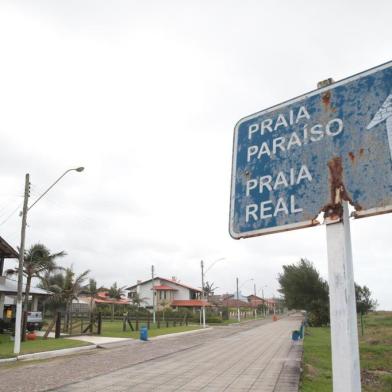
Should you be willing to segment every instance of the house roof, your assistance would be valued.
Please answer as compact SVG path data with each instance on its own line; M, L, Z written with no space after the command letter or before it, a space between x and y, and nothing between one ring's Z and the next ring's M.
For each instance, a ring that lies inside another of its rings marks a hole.
M251 299L252 299L264 301L264 299L253 294L251 295L250 295L246 298Z
M122 297L121 299L117 299L111 298L108 296L108 292L104 292L100 291L93 299L94 303L99 304L97 303L112 304L118 304L120 305L125 304L129 304L130 302L131 301L126 298ZM88 303L89 302L91 298L91 297L87 295L85 296L80 296L77 300L84 303L86 299Z
M109 297L109 293L106 291L100 291L94 299L95 303L99 303L116 304L129 304L130 302L130 300L126 298L123 297L119 299L111 298Z
M116 299L105 299L95 298L94 301L96 303L114 304L129 304L129 301L124 299L114 300Z
M211 306L207 301L203 300L173 300L171 303L172 306L187 307L194 307Z
M6 295L16 295L17 293L17 282L16 280L12 280L4 276L0 276L0 293L2 293ZM43 289L32 287L30 289L30 295L53 295L48 291ZM25 285L23 285L23 293L25 293Z
M223 305L229 307L248 307L248 308L253 306L253 304L251 303L235 299L226 299L222 301L222 303Z
M165 285L155 285L157 286L152 286L154 287L150 289L152 290L153 289L157 290L170 291L178 291L178 290L172 287Z
M0 257L3 258L18 258L19 256L18 252L1 237L0 238Z
M276 304L277 301L274 299L266 299L265 301L270 304L272 305Z
M174 280L160 277L159 278L158 276L153 279L155 280L159 280L171 283L185 288L189 289L193 291L202 292L202 290L189 286ZM152 279L148 279L137 284L126 288L126 290L131 290L135 289L138 285L142 285L148 283L152 281Z

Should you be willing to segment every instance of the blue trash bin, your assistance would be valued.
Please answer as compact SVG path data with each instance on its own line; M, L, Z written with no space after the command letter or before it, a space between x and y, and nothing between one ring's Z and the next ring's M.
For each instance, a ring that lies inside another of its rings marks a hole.
M300 332L298 330L294 330L292 333L292 340L294 341L298 341L300 338Z
M149 340L148 339L148 330L146 326L142 326L144 327L141 327L140 332L140 340L145 341Z

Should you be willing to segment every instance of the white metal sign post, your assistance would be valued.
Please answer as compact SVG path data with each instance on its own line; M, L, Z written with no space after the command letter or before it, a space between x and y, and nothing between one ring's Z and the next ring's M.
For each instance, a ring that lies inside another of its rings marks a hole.
M359 353L358 344L357 320L351 242L349 214L347 202L343 202L343 216L342 220L326 222L327 246L328 259L329 281L330 314L331 332L332 359L333 375L333 392L356 392L361 390Z
M234 133L229 234L235 239L246 238L314 226L325 223L327 237L334 392L357 392L361 391L356 306L348 205L354 208L353 217L360 218L392 212L392 61L338 82L326 81L316 90L241 119L235 127ZM324 216L324 222L317 219L321 212Z

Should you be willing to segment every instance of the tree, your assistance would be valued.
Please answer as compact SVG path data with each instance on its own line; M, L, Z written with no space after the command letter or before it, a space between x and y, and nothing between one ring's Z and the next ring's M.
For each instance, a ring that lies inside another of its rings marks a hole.
M124 294L124 290L125 286L121 287L117 287L117 283L115 281L112 286L110 288L108 292L108 295L110 298L119 300Z
M55 260L66 255L64 251L57 253L51 254L49 249L43 244L38 243L33 245L25 252L23 264L23 273L26 278L26 283L23 310L28 312L28 304L32 278L39 278L41 279L44 274L62 268L57 265L56 264ZM18 273L18 268L6 271L9 274L14 274Z
M93 310L93 305L94 299L98 297L98 294L101 290L102 292L102 287L100 287L98 288L96 280L92 278L90 278L88 284L84 286L81 292L82 293L88 295L90 298L90 312L94 311Z
M118 300L120 300L124 294L124 290L125 286L121 287L117 287L117 283L115 281L112 286L110 288L108 292L108 296L113 299ZM114 309L115 305L116 304L112 303L112 322L114 319Z
M283 265L283 273L279 275L278 280L281 287L279 290L283 295L286 306L290 309L301 309L309 312L309 322L316 326L326 325L329 321L329 303L328 284L325 280L321 278L318 272L310 261L302 258L297 264Z
M61 308L65 309L66 313L66 331L68 328L69 313L71 309L73 299L78 299L78 295L82 292L84 283L90 271L87 270L78 275L74 272L72 266L59 273L54 274L48 273L43 277L40 287L49 291L53 294L51 298L48 299L48 303L52 305L55 310L59 310Z
M368 287L365 285L362 287L359 285L355 283L356 304L357 312L358 313L362 314L366 314L370 311L375 310L378 305L377 301L372 299L371 297L371 293Z
M140 308L141 304L146 302L147 298L145 297L141 298L139 293L135 292L132 297L131 300L132 300L132 304L136 306L138 310Z
M209 283L207 280L204 285L204 292L207 297L207 300L210 296L214 295L214 291L219 287L214 287L214 282Z
M45 299L45 304L47 308L53 311L65 310L65 302L63 297L61 293L64 286L64 273L60 272L56 273L47 272L42 276L41 281L38 285L38 287L46 290L52 293L52 295Z
M163 321L165 321L165 314L166 310L170 309L170 301L166 299L162 299L159 303L160 307L162 311Z

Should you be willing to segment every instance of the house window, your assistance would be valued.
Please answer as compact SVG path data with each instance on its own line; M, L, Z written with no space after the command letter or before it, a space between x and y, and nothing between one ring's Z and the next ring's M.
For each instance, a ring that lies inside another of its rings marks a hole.
M166 290L163 290L159 291L159 299L162 300L166 300L167 298L167 292Z

